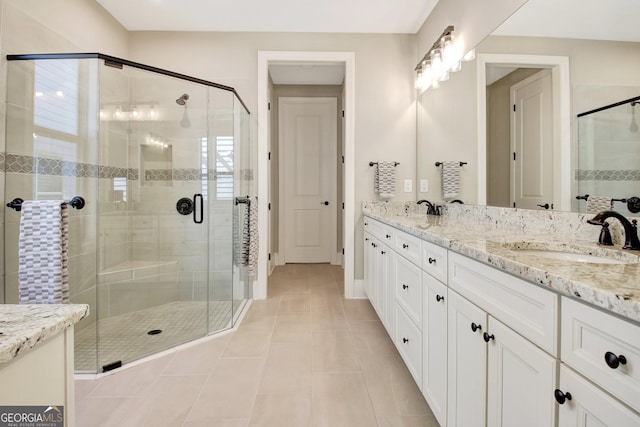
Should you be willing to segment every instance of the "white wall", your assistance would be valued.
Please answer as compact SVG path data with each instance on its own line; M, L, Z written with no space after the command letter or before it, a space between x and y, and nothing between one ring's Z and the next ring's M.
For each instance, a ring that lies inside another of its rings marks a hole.
M251 33L176 33L136 32L131 34L130 55L137 61L233 86L254 114L257 110L257 67L258 51L355 51L356 64L355 147L355 211L356 230L355 241L355 278L362 278L361 201L377 200L373 188L373 169L368 166L369 161L398 160L396 200L414 200L415 192L403 193L401 185L404 179L415 179L415 148L416 136L415 95L413 71L416 52L414 35L375 34Z

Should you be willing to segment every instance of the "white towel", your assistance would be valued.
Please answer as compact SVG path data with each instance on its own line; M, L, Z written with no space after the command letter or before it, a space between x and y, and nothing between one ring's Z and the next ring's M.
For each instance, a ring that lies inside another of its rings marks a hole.
M381 161L377 163L374 179L374 192L379 194L381 199L389 199L395 197L395 169L396 161Z
M460 162L456 161L444 161L442 164L442 186L443 198L446 200L455 198L458 196L460 188Z
M19 304L53 304L69 302L68 268L68 234L67 205L57 201L23 201L21 209L21 216L19 236Z
M247 203L244 216L244 223L241 247L241 264L248 267L248 274L251 276L255 276L257 269L259 239L258 238L258 206L257 197L253 196L248 199L250 203Z
M612 210L613 204L612 199L608 197L596 196L588 196L586 203L586 213L597 213L601 211L608 210Z

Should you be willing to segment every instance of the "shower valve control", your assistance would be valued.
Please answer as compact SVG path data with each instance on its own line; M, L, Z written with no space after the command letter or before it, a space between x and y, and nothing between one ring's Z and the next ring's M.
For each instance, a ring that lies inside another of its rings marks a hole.
M176 210L182 215L188 215L192 213L194 208L193 200L189 198L180 198L176 204Z

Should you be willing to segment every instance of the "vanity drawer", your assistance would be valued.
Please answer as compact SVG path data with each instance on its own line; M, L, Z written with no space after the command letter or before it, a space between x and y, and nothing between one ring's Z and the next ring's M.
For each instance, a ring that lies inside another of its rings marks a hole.
M558 304L559 296L538 286L456 253L448 253L448 286L455 290L499 320L507 325L552 355L557 356L558 352Z
M391 246L393 241L393 236L396 230L392 227L377 220L373 219L369 217L364 217L364 230L367 231L375 237Z
M395 242L394 247L397 253L403 256L419 267L421 264L421 247L422 241L420 238L399 230L395 230Z
M394 258L395 266L395 279L393 282L395 298L396 302L405 310L407 315L421 328L422 322L422 282L421 278L422 274L421 269L403 257L397 256Z
M606 313L582 303L563 297L562 302L562 330L561 357L564 362L636 410L640 412L640 326ZM609 367L605 359L607 353L618 360L617 366L614 359ZM619 356L623 356L627 363L622 363Z
M395 310L396 314L396 346L399 352L412 375L416 383L421 390L422 386L422 333L410 319L404 311L402 307L397 305Z
M447 249L441 247L429 242L423 241L422 244L422 269L440 281L446 284L447 282L448 252Z

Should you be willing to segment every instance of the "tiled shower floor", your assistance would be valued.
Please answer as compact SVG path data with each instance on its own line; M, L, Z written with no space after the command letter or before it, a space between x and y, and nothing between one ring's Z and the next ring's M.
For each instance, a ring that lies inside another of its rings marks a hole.
M119 360L126 363L202 336L207 334L206 315L207 301L177 301L144 310L104 319L98 321L99 352L100 356L98 372L102 372L102 366ZM90 326L75 334L75 372L96 372L96 359L95 330ZM232 326L232 301L210 301L209 306L210 331L224 330ZM233 301L234 314L240 309L244 301ZM153 335L147 334L152 330L162 330L161 334Z

